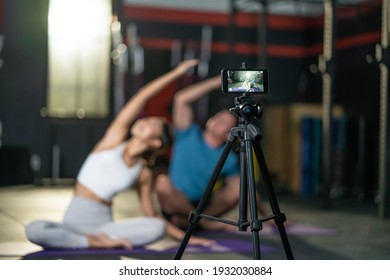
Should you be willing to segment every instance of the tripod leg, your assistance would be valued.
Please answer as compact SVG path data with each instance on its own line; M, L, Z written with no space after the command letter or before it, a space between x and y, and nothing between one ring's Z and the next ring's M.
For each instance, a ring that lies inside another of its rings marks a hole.
M208 202L210 198L215 184L225 163L235 139L235 137L230 133L229 135L223 151L219 159L211 177L208 184L206 189L195 211L191 212L189 218L190 224L187 230L175 257L175 260L181 259L182 256L192 234L198 223L201 218L201 215Z
M245 144L242 140L240 143L240 175L241 173L240 180L240 191L239 212L239 221L238 223L239 231L246 231L249 224L247 217L248 197L247 185L246 166L246 151Z
M274 219L278 228L287 258L290 259L294 259L292 252L283 223L287 220L284 214L280 212L279 206L276 197L276 195L273 188L271 179L268 170L264 157L260 144L256 141L254 141L253 146L259 165L262 177L263 178L266 190L270 203L274 215L275 215Z
M260 247L259 232L262 227L262 224L258 217L257 211L256 194L253 163L252 148L251 142L249 140L245 141L246 153L246 158L247 180L249 188L250 207L251 213L251 226L253 245L254 259L261 259L260 251Z

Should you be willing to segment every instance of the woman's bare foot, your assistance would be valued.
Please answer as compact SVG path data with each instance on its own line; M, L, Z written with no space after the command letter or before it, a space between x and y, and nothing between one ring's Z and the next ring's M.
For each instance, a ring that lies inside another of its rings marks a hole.
M194 245L200 245L206 247L210 247L215 244L216 244L216 241L200 237L193 236L189 239L189 243L187 244Z
M92 235L88 235L89 247L92 248L111 249L115 248L119 248L132 249L132 248L131 244L126 241L127 240L119 239L110 239L107 235L103 234L98 234L94 235L90 234Z

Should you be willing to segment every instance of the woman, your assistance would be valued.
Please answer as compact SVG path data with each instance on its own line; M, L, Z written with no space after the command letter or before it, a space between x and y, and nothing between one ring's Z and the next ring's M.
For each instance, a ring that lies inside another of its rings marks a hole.
M74 195L61 223L57 223L45 221L34 221L26 226L26 236L32 242L46 248L114 248L121 247L129 249L156 241L166 233L177 240L181 240L185 236L183 232L157 215L153 207L152 192L153 179L152 172L146 165L143 156L148 153L155 152L169 144L169 135L165 119L158 117L149 117L135 120L147 102L163 88L176 79L184 74L199 62L195 59L182 62L174 69L141 88L129 101L110 125L102 139L98 142L84 163L77 177L74 191ZM112 200L116 194L131 186L136 186L144 216L117 222L112 221ZM204 245L210 245L211 241L195 237L189 243ZM131 137L126 139L130 128Z

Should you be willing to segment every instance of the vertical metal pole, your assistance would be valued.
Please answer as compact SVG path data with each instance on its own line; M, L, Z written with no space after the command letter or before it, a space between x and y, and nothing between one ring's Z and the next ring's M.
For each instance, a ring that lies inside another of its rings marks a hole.
M198 65L198 69L197 73L199 78L203 79L207 77L209 73L209 63L211 58L212 52L212 42L213 30L211 25L205 25L202 27L201 42L200 57L200 61ZM197 110L197 119L199 123L205 123L209 114L209 103L210 95L205 95L198 99Z
M379 63L380 75L380 92L379 125L379 162L378 166L379 170L378 186L380 202L379 203L379 215L382 219L388 217L388 208L387 204L389 199L389 180L388 173L390 164L389 164L388 136L389 123L388 125L389 115L388 106L390 105L388 97L389 91L389 75L390 39L390 0L382 0L382 33L380 45L377 45L376 54L376 58Z
M229 16L228 35L227 41L228 41L229 50L228 57L230 58L230 62L232 62L232 60L234 53L234 41L235 21L236 10L235 5L235 0L230 0L229 4L230 6Z
M334 17L335 13L335 0L324 0L324 23L323 46L323 53L319 58L319 63L318 67L322 74L323 88L322 86L323 102L322 125L323 155L323 183L321 193L323 200L323 208L330 208L330 192L332 180L332 172L331 168L332 164L332 145L331 141L332 125L332 108L334 88L334 80L333 82L335 68L334 51L334 39L335 21Z
M114 114L115 116L119 113L123 106L125 102L125 91L124 87L125 79L125 74L128 69L128 53L127 48L125 44L123 44L123 37L121 31L121 24L119 20L114 20L111 25L112 49L111 56L113 64L113 88L114 110Z
M2 129L3 131L2 126L2 122L0 119L0 149L2 145Z
M267 32L268 26L267 28L268 22L268 0L261 0L262 6L262 11L260 14L259 24L258 29L258 44L259 48L258 59L258 66L262 68L266 68L267 66Z
M52 183L56 184L59 182L60 176L60 146L57 144L55 144L52 148Z

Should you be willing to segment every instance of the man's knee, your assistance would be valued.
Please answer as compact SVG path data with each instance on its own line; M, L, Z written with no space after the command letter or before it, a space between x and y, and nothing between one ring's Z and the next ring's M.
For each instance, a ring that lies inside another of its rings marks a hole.
M238 205L240 199L240 195L239 191L230 191L224 190L226 191L218 191L213 194L213 198L210 204L210 208L212 208L216 209L215 207L219 208L223 208L230 209Z
M231 204L235 205L238 204L238 203L240 199L240 193L238 192L236 192L232 194L227 197L227 199L230 203Z
M226 202L230 204L235 204L239 202L240 196L240 192L238 188L229 188L225 190L223 190L219 193L216 195L220 195L221 199Z

